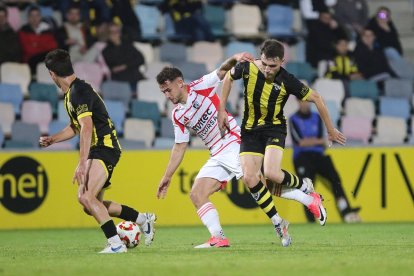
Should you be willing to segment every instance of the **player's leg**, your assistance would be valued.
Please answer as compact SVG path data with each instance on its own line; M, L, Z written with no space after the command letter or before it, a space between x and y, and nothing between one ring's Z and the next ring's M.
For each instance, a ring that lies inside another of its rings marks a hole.
M229 241L225 236L222 227L220 223L219 216L218 212L213 203L210 203L209 196L220 189L222 183L216 179L205 177L196 178L191 190L190 195L191 200L197 210L197 214L210 233L211 238L205 243L195 247L196 248L226 247L229 247Z
M146 213L138 212L137 210L126 205L124 205L108 200L103 200L103 203L107 209L110 216L115 217L122 219L126 221L130 221L134 222L138 224L142 233L144 234L145 238L145 245L150 246L154 238L155 230L154 225L157 218L154 213ZM101 195L102 200L104 191L101 191L102 197Z
M347 197L345 192L339 175L330 156L323 155L318 165L320 175L327 179L331 183L334 196L336 201L337 207L343 220L348 223L353 223L362 221L358 214L359 208L352 208Z
M89 169L87 173L87 189L80 184L78 191L78 200L87 212L92 215L101 226L101 228L108 240L108 246L100 253L117 253L126 252L126 248L118 236L115 224L109 215L107 208L104 205L97 197L107 181L108 176L108 172L103 161L95 159L88 159L88 165Z

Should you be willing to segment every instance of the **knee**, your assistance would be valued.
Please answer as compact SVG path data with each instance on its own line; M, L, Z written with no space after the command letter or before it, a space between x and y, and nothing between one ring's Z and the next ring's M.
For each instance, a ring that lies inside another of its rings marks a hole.
M196 191L192 190L190 193L190 198L193 203L196 207L198 206L200 201L201 201L201 196L199 192L195 190Z
M284 178L284 173L280 170L266 170L265 168L264 173L265 178L269 179L273 182L280 183L278 184L282 183L282 182Z
M256 186L259 181L259 179L256 175L250 174L245 174L243 177L243 181L247 187L251 188L255 186Z
M89 210L89 208L91 200L89 196L85 193L86 194L83 194L78 197L78 202L85 208L83 209Z

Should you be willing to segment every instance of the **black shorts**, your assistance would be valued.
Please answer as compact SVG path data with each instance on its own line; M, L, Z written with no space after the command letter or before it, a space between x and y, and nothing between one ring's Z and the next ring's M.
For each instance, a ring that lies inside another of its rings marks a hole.
M90 150L89 154L88 159L94 159L99 160L102 162L107 173L107 179L103 187L103 188L107 188L111 185L110 180L112 176L113 171L120 158L120 156L121 152L115 149L113 149L105 147L95 147Z
M287 133L286 126L280 125L276 126L248 131L242 130L241 135L241 140L240 155L251 153L256 154L264 155L266 148L270 146L273 147L279 148L283 150L285 147L285 142Z

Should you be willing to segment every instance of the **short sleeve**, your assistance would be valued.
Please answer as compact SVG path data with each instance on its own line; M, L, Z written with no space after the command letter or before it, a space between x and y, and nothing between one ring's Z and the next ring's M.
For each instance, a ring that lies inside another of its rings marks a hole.
M245 70L246 65L250 64L247 62L243 62L245 63L237 63L229 72L230 76L232 80L236 80L240 79L243 75L243 73Z
M312 89L300 81L294 76L291 74L287 74L287 77L285 83L286 90L288 94L292 94L296 96L298 98L304 101L307 99L312 92Z
M189 142L190 140L190 133L188 129L176 118L176 114L174 109L172 116L172 121L174 129L175 141L175 143L180 143Z
M84 117L93 115L92 114L92 109L93 101L92 94L90 93L95 93L91 90L92 91L86 90L84 90L80 93L75 93L72 97L71 102L74 110L76 114L78 120Z
M217 85L220 81L220 80L215 69L214 71L206 75L205 75L199 79L190 83L190 87L194 90L204 90L213 87L217 86Z

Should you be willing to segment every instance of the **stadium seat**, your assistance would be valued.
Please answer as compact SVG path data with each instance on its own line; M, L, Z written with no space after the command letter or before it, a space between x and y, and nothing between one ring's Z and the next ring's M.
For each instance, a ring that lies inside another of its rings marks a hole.
M379 114L383 116L396 117L398 117L406 120L409 119L411 111L410 103L404 98L388 97L380 97L379 102Z
M151 147L155 137L155 129L152 120L147 119L127 118L124 125L124 139L128 140L137 141L144 141L146 147L149 148Z
M293 10L291 6L282 5L274 4L270 4L265 11L267 20L267 34L271 37L276 38L283 41L291 39L295 37L293 30L293 23L294 21Z
M136 42L136 40L133 44L136 49L143 54L143 55L145 59L145 64L150 64L154 62L155 60L155 55L154 50L152 45L148 43Z
M147 68L145 74L145 75L148 80L155 81L156 77L161 71L164 67L171 66L172 66L172 64L167 62L152 62L154 63L147 64Z
M77 62L73 65L75 73L79 78L84 80L90 84L98 93L103 79L103 72L101 69L100 65L96 63L82 62Z
M180 43L170 42L165 42L159 47L160 55L160 61L165 62L169 62L173 64L174 64L187 61L187 50L185 45Z
M149 102L137 100L133 100L135 101L132 101L131 110L131 118L146 119L150 119L153 123L156 132L158 133L160 129L161 116L157 103L153 102Z
M407 125L405 120L397 117L378 116L376 126L376 134L373 138L373 144L378 145L398 145L403 143L407 135Z
M11 103L6 103L0 102L0 129L2 129L2 133L7 136L11 136L11 127L15 120L15 114L13 106Z
M175 138L173 124L170 118L166 117L162 117L161 119L160 136L160 137L167 138Z
M29 96L30 100L39 101L49 102L51 106L53 114L57 114L57 107L59 99L59 96L55 85L53 84L37 83L35 82L30 85L29 90Z
M338 127L338 122L341 116L341 110L338 106L336 101L329 100L325 100L325 105L327 106L328 112L333 123L335 127ZM311 107L311 108L314 112L318 112L316 105L312 104Z
M54 82L51 77L48 70L45 65L44 62L41 62L37 64L36 69L36 81L39 83L54 84Z
M5 138L4 135L2 128L0 126L0 149L3 147L4 139Z
M57 120L65 123L69 123L69 118L67 114L67 112L64 106L64 102L65 101L61 100L58 102L57 115Z
M124 104L120 101L106 100L105 103L108 113L114 125L118 135L123 135L123 126L126 115L126 112Z
M180 69L183 74L185 82L189 83L195 80L197 80L208 73L207 70L206 66L204 63L186 62L182 62L175 65Z
M409 143L413 145L414 143L414 116L412 116L411 119L411 136L409 142Z
M237 3L230 9L229 18L230 22L231 34L237 38L246 39L250 39L263 38L263 35L259 33L259 28L261 27L262 21L261 13L259 7L255 5L249 5Z
M316 78L317 74L316 70L312 68L312 67L309 63L305 62L299 62L291 61L284 66L287 71L292 74L297 78L299 79L303 79L310 83Z
M138 100L142 101L151 102L155 102L158 104L158 108L162 115L165 111L165 107L166 101L165 95L161 92L157 83L155 80L143 80L139 82L138 83Z
M253 43L249 42L233 41L229 43L228 43L226 48L225 51L225 58L228 58L232 56L237 53L242 52L247 52L253 55L253 56L257 56L258 52Z
M20 112L21 104L23 100L23 94L20 86L16 84L12 84L0 83L0 102L13 104L14 112L16 115L20 115Z
M376 83L371 81L363 80L352 80L351 82L350 80L349 90L350 96L353 97L366 98L374 100L374 101L378 99L379 95L379 92Z
M130 85L126 82L124 82L108 80L102 83L101 90L104 101L109 100L120 101L124 104L125 110L128 114L129 110L130 102L132 98L132 93Z
M413 91L413 85L411 81L410 80L394 79L389 79L385 81L384 89L385 91L385 96L394 97L401 97L406 99L409 101L414 92Z
M225 27L227 23L226 22L226 12L224 8L220 6L212 5L206 4L208 5L204 5L203 13L204 11L204 16L209 23L212 31L215 37L220 39L228 37L230 35L228 31L227 31Z
M138 4L133 8L136 14L139 19L140 23L142 39L151 42L155 42L160 40L160 35L158 31L160 22L162 17L160 12L157 7Z
M27 64L11 62L3 62L0 67L0 79L2 83L15 84L20 85L21 90L26 97L28 94L28 87L30 83L31 79L31 75L29 65Z
M342 107L342 102L345 97L345 91L343 83L339 80L325 79L321 78L323 79L317 79L314 83L313 87L322 97L325 101L330 101L335 102L336 105L339 111Z
M305 55L306 57L305 50L305 42L304 40L300 40L294 45L290 45L289 48L289 53L290 55L288 60L287 60L288 62L292 61L299 62L305 62L306 60Z
M356 98L350 97L352 98L348 98L345 100L344 109L344 113L348 116L359 117L366 118L371 120L375 118L375 107L374 102L370 99Z
M370 138L372 134L372 119L365 117L360 117L352 115L348 116L347 115L342 117L341 124L341 129L343 133L347 139L347 144L355 144L357 143L368 144Z
M39 138L41 134L38 124L32 124L19 121L15 121L12 126L11 136L11 140L6 141L5 147L9 148L13 146L14 147L24 147L39 148Z
M200 41L193 44L192 49L192 54L191 61L206 64L208 72L210 72L216 69L223 60L223 56L224 54L222 46L217 42L210 42Z
M52 120L52 110L51 106L49 102L44 102L29 100L22 102L21 118L22 122L39 125L41 133L46 134L50 131L48 131L49 124Z
M172 113L173 109L177 106L170 101L167 101L166 104L166 109L165 114L171 121Z
M47 148L47 149L54 150L73 150L77 149L79 141L79 135L76 135L71 139L58 143L54 144ZM49 127L49 135L53 135L53 134L57 133L63 129L68 125L68 123L56 120L54 120L50 122Z
M174 138L157 137L155 140L154 145L154 149L170 149L174 146L175 142Z
M144 141L140 140L137 141L120 138L119 141L123 150L137 150L146 149L147 147Z

